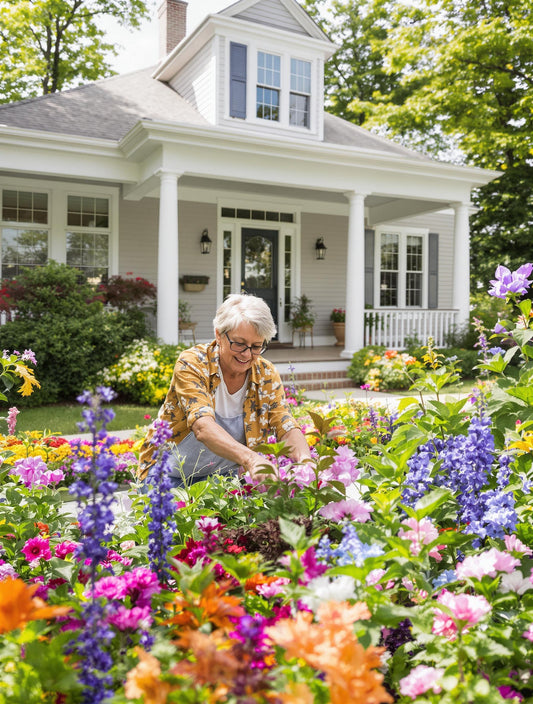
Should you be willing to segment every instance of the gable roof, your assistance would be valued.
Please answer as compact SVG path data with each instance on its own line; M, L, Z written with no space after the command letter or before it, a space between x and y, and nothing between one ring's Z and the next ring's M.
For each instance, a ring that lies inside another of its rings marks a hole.
M0 105L0 125L82 137L90 137L118 142L141 120L163 121L176 124L176 130L182 125L214 128L183 98L167 84L151 77L153 67L94 82L78 88L9 104ZM362 128L326 112L324 116L324 143L349 147L382 154L420 160L429 160L425 156L373 134ZM276 138L270 132L264 139L271 141Z
M294 0L238 0L233 4L215 14L245 20L303 34L322 40L330 40L327 36L301 6Z

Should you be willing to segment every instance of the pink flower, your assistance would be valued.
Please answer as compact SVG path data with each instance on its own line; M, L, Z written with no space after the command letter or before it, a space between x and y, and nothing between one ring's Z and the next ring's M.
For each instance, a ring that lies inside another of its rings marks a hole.
M512 591L520 595L533 588L529 578L523 576L522 572L519 570L515 570L514 572L508 573L502 575L499 591L505 593Z
M524 698L522 694L515 690L509 685L499 686L498 689L500 696L504 699L512 699L519 702L523 701Z
M28 540L23 547L22 551L31 566L35 566L40 559L50 560L52 557L49 544L49 540L40 536Z
M438 531L430 519L422 518L419 522L415 517L407 519L402 523L412 530L405 531L402 527L398 532L398 536L411 542L410 550L412 555L419 555L423 545L427 545L437 539L439 535ZM442 560L439 550L443 549L444 546L436 546L430 550L429 555L433 557L438 561Z
M269 599L284 593L284 589L285 585L290 584L290 579L283 577L281 577L276 580L268 584L258 585L255 590L262 596L267 599Z
M18 476L22 480L26 487L47 486L52 483L58 483L64 476L63 470L48 470L46 465L40 457L27 457L15 461L13 468L11 470L11 474Z
M14 435L16 427L17 419L17 415L21 412L14 406L9 408L7 417L8 433L10 435Z
M494 578L498 572L512 572L514 568L520 564L520 560L506 552L500 551L495 548L491 549L483 553L466 557L463 562L457 565L456 572L458 579L465 579L471 577L481 580L486 575Z
M302 580L306 583L315 578L323 574L327 569L327 564L317 562L316 557L316 553L313 545L302 554L301 562L304 567L305 572Z
M400 687L400 693L404 696L410 696L413 700L430 690L436 694L441 693L441 688L437 681L443 676L444 668L436 668L423 665L418 665L411 671L409 675L401 679L399 683Z
M434 620L432 630L436 635L442 635L450 640L454 640L458 631L464 633L472 626L476 624L486 615L491 612L491 606L485 598L486 597L466 594L454 594L447 590L443 590L436 601L446 607L447 611L439 609L434 609ZM450 610L451 615L447 614Z
M363 523L369 520L373 507L361 501L354 499L349 499L336 502L331 502L322 507L319 512L324 518L338 522L345 518L349 518L354 521Z
M64 559L67 555L75 552L79 544L79 543L67 540L62 542L55 546L55 556L59 558Z
M321 478L325 481L338 481L346 486L350 486L359 476L360 472L356 467L358 460L353 451L347 445L337 447L335 459L331 466L322 473Z
M383 585L379 584L378 583L385 574L385 570L380 568L376 568L368 573L366 580L366 584L375 586L376 590L380 591L383 590ZM395 580L388 580L385 586L385 589L391 589L395 584ZM412 589L412 583L411 586Z
M122 577L110 576L108 577L104 577L96 582L92 591L90 589L87 595L97 597L104 597L108 599L123 599L127 593L127 586Z
M130 596L132 603L138 606L142 606L149 605L152 594L162 591L156 574L152 572L149 568L143 567L139 567L122 575L124 581L126 586L126 593Z
M529 556L533 555L533 551L521 541L514 535L505 535L504 540L506 548L509 552L517 552Z
M107 618L108 622L117 627L119 630L136 629L140 626L145 629L151 625L152 621L152 617L150 611L150 606L136 607L129 609L121 605L116 611Z
M522 637L526 638L532 642L533 642L533 623L529 624L528 628L522 635Z

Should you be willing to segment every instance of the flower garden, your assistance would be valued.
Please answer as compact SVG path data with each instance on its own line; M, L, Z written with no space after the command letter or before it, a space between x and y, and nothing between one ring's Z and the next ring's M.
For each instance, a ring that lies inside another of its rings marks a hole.
M81 430L93 439L68 442L36 432L17 436L14 413L7 414L8 429L0 444L0 702L192 704L205 702L325 704L431 703L533 701L533 386L532 309L527 294L533 267L526 264L514 273L499 266L490 293L508 301L508 317L500 321L497 332L480 331L479 385L469 399L446 401L446 385L457 379L457 371L428 345L423 368L394 413L353 400L337 406L298 404L294 408L312 448L313 461L295 466L283 454L283 444L272 442L260 448L277 469L260 481L214 478L180 490L168 489L169 429L160 423L156 433L158 480L144 493L135 480L137 442L122 442L108 434L113 392L104 386L80 396ZM4 353L0 378L8 395L15 377L23 377L25 394L37 387L30 350L23 353Z

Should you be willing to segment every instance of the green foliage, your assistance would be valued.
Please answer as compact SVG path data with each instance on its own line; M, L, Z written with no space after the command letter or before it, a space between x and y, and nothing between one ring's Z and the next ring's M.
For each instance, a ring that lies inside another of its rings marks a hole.
M477 351L472 349L456 348L453 347L449 348L436 349L435 352L442 356L444 360L456 359L457 365L457 370L460 374L461 378L466 379L470 379L476 376L475 370L476 366L479 362L479 355ZM426 352L426 347L417 347L409 349L409 353L415 357L421 362Z
M316 318L311 300L307 295L303 294L300 296L295 298L291 304L291 311L290 326L294 329L311 326L314 324Z
M368 346L360 349L353 354L347 373L348 377L352 379L357 384L363 384L368 371L368 367L371 362L371 360L377 356L381 356L385 351L387 347L378 345L376 346Z
M105 42L105 32L98 24L99 18L114 17L124 26L137 29L142 19L148 16L149 1L145 0L39 0L0 0L0 102L11 102L41 94L51 93L111 75L107 55L117 55L115 45Z
M416 377L419 364L413 356L393 350L378 346L362 348L353 355L347 374L351 378L357 383L364 383L371 390L376 391L390 389L406 389L410 387Z
M160 405L164 399L169 388L176 360L180 352L188 346L183 344L173 345L146 339L137 339L126 348L118 361L104 369L99 376L101 382L113 388L122 399L141 404Z

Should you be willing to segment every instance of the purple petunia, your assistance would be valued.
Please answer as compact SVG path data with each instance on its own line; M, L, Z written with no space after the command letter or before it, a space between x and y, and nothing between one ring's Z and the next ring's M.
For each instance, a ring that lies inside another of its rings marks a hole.
M516 271L512 272L506 267L502 265L498 266L495 273L495 279L490 282L492 287L488 291L489 295L500 298L505 299L508 294L525 294L530 286L531 282L528 278L533 270L533 264L528 263L521 266Z

